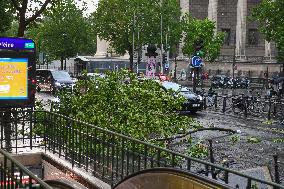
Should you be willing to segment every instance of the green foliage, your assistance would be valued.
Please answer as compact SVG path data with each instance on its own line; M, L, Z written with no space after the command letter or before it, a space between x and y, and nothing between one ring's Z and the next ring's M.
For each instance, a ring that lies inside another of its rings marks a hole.
M198 141L189 148L187 154L192 157L197 158L203 158L208 156L209 155L208 146L204 144L200 141Z
M96 36L89 20L83 16L83 10L79 9L75 4L74 0L62 0L45 13L44 17L42 22L29 30L28 36L35 40L38 45L39 51L47 53L51 59L57 59L61 57L72 57L78 53L81 54L87 54L94 53L96 49Z
M251 137L247 139L247 142L252 143L260 143L261 141L261 139L256 137Z
M192 118L178 115L173 111L180 108L184 100L182 96L177 96L172 92L167 92L161 89L160 85L155 81L149 80L139 81L134 74L124 71L116 73L112 72L107 73L106 78L97 78L96 80L88 79L80 81L72 94L67 94L63 93L59 94L60 98L60 104L59 111L60 113L98 126L104 128L145 141L149 141L154 137L165 138L184 131L196 126L191 126ZM164 142L153 142L161 146L165 146ZM129 83L125 84L126 79Z
M267 125L272 125L273 124L273 120L266 120L262 122Z
M185 36L184 39L183 53L188 55L189 56L193 55L195 52L195 44L201 42L199 41L203 41L204 48L201 50L204 52L204 56L206 60L213 61L217 58L220 52L220 49L223 43L224 37L224 33L218 32L215 35L215 27L216 29L215 23L207 19L201 20L192 18L191 16L187 14L183 17L182 21L183 25L183 31Z
M238 135L232 135L230 138L230 142L231 140L234 144L240 141L240 136Z
M9 9L15 11L15 15L16 19L14 19L18 21L18 27L17 36L20 37L24 37L25 35L26 29L39 20L42 14L52 2L53 5L61 0L24 0L22 1L14 0L9 1Z
M8 11L10 2L7 0L1 0L0 3L0 19L1 17L0 22L0 35L5 33L10 27L13 19L13 15L11 11L9 9Z
M276 143L284 143L284 138L277 138L273 139L273 142Z
M284 52L284 1L282 0L262 0L260 4L255 8L254 9L252 14L251 19L256 20L259 24L260 31L265 35L266 40L275 42L277 47L280 52ZM281 60L284 60L284 53L280 53L278 58Z
M130 55L130 61L133 61L132 56L133 33L135 34L134 43L135 49L140 48L141 45L150 44L161 44L161 17L162 19L162 23L163 43L165 44L166 34L168 37L168 45L170 46L179 42L181 31L179 21L181 13L179 6L178 1L174 0L161 1L135 0L100 0L97 9L93 14L94 25L98 35L103 39L108 40L117 54L124 54L127 50ZM138 38L138 31L139 33L139 41Z

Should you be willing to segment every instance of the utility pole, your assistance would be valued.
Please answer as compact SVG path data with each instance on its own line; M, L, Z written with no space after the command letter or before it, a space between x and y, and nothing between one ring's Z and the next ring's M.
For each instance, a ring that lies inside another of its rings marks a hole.
M168 25L166 36L166 43L165 41L166 45L166 51L167 63L169 63L169 50L168 47L169 49L168 44L168 34L170 30L169 31L169 27Z
M134 44L135 38L135 12L134 10L133 16L133 20L132 35L132 55L133 59L132 57L133 61L134 63L134 58L135 46L135 42Z
M235 66L236 58L235 60L236 54L236 33L234 39L233 55L232 72L232 79L233 89L232 92L234 96L235 94L235 82L236 84L235 79Z
M138 43L137 54L137 61L136 68L137 76L139 72L139 68L140 58L141 58L140 55L140 37L139 28L137 25L137 31L138 29L137 36Z
M160 38L161 36L161 52L160 63L161 67L160 72L163 73L163 61L162 63L163 57L163 21L162 8L163 0L161 0L160 8L161 12L160 21L161 31L160 36L161 34Z

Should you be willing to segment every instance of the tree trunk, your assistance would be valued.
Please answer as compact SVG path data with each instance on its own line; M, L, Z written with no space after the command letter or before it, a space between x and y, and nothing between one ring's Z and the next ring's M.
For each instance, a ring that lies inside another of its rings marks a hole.
M19 10L19 22L18 35L16 36L20 37L24 37L25 32L26 28L26 21L25 17L26 9L25 9L26 7L27 6L23 7L23 8Z
M61 56L61 70L63 70L64 58L65 57Z
M130 59L129 57L130 63L129 68L132 73L133 71L133 64L134 60L133 62L134 59L132 46L130 46L129 51Z
M17 36L20 37L24 37L25 32L26 28L25 23L19 23L18 33Z
M66 70L66 58L65 56L64 65L64 70Z
M175 62L174 69L174 81L177 82L177 59L175 55L174 62Z

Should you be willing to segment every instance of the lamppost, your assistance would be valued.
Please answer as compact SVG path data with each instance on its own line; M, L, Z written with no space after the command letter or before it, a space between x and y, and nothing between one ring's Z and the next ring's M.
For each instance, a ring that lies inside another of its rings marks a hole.
M160 19L160 30L161 46L161 52L160 63L161 67L160 71L163 75L163 14L162 10L163 10L162 8L163 4L163 0L161 0L160 3L160 12L161 10L160 14L161 12Z
M66 40L67 34L65 33L61 34L63 35L64 43L64 70L66 70L66 55L67 57L66 48ZM61 65L61 71L63 69Z
M234 40L233 55L232 70L232 77L233 91L233 96L235 93L235 67L236 57L235 59L236 55L236 35L234 36Z

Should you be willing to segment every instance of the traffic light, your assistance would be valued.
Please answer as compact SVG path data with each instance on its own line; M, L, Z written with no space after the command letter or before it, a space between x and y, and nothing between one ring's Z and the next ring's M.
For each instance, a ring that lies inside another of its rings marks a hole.
M204 51L202 49L204 48L204 44L203 40L199 40L194 43L194 48L195 52L194 55L196 56L203 57L204 55Z
M196 55L200 57L203 57L204 56L204 52L201 50L200 50L196 52Z
M162 63L165 64L166 64L167 60L166 54L163 54L162 57Z

